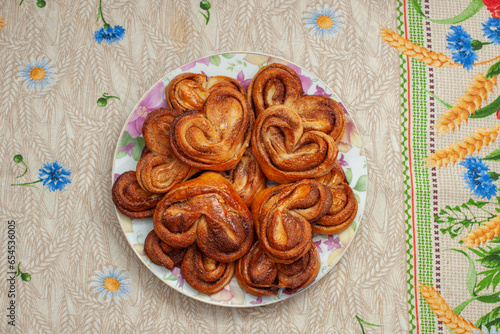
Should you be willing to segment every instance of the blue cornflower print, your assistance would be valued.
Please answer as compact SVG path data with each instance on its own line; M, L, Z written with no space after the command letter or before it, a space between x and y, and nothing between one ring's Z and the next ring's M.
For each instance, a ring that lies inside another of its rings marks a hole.
M43 185L47 187L51 191L61 190L65 190L67 184L71 183L70 175L71 173L69 169L63 168L61 164L57 161L51 163L47 162L43 167L39 169L39 177Z
M471 44L473 40L470 34L469 34L460 26L450 26L451 32L449 32L446 38L448 44L447 49L451 50L453 60L461 64L468 70L472 68L474 63L478 58L478 57Z
M484 35L485 36L495 45L499 45L500 43L500 19L496 19L492 17L491 16L488 20L483 23L482 23Z
M104 41L109 44L120 41L124 38L125 33L125 29L121 26L117 25L118 26L111 27L111 25L107 23L104 17L102 10L102 0L99 0L98 16L96 22L101 18L104 27L94 32L94 39L100 44Z
M104 41L108 43L109 44L122 40L125 34L125 29L118 25L114 27L110 27L106 29L102 28L98 30L94 33L94 39L100 44Z
M65 168L57 161L53 162L49 162L45 163L43 167L39 169L39 178L37 181L19 184L11 184L11 186L24 186L36 188L40 190L35 184L40 183L44 186L48 188L52 192L58 190L65 190L67 184L72 183L70 178L71 172L69 169ZM16 178L19 178L25 175L28 169L27 165L25 164L21 155L16 155L13 159L17 164L22 162L25 167L25 172Z
M489 199L496 195L497 189L488 173L489 167L483 162L481 158L470 156L458 164L466 167L467 171L463 175L464 180L466 184L473 194L478 197L483 197Z

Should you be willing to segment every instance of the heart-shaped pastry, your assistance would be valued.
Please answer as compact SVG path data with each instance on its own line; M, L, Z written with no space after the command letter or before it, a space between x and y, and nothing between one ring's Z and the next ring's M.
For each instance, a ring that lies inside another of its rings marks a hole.
M323 132L314 130L308 131L304 126L303 120L293 108L282 105L276 105L268 108L257 117L252 136L252 151L267 178L280 183L287 183L309 178L315 178L326 174L333 168L338 154L338 148L332 137Z
M199 110L202 108L205 101L212 92L220 88L226 87L238 90L242 95L246 96L246 92L244 88L238 80L229 77L221 76L215 76L211 77L207 80L206 74L184 73L175 77L168 85L165 89L166 98L167 102L170 107L181 111L190 110Z
M176 185L168 192L158 204L153 216L154 230L161 240L173 247L178 248L187 247L196 242L201 251L208 257L221 262L230 262L236 260L245 254L252 244L254 231L251 215L248 209L239 196L231 183L218 173L206 172L197 178Z
M246 101L244 95L232 88L221 88L216 90L207 98L202 111L188 111L175 118L171 126L171 133L170 140L173 153L184 163L198 169L217 171L223 171L236 167L250 141L252 125L254 121L253 114Z
M308 251L311 245L312 237L312 224L321 219L328 211L332 204L332 193L328 187L313 179L306 179L292 184L287 184L268 188L258 193L252 206L252 211L256 234L264 251L274 262L283 263L291 263L296 261Z
M278 63L274 63L265 66L260 69L253 78L249 86L247 96L254 109L257 116L270 106L277 105L291 105L304 94L300 77L289 67Z

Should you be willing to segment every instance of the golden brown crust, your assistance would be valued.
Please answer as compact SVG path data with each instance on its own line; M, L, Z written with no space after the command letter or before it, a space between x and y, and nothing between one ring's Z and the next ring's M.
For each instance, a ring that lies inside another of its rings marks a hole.
M234 89L238 91L244 96L246 97L246 91L242 84L237 80L226 76L214 76L209 78L205 85L205 89L207 89L209 93L210 94L214 92L216 90L222 88L230 88Z
M224 288L230 281L234 273L234 262L226 263L219 262L204 255L194 243L188 250L182 261L181 270L183 277L190 286L196 290L208 294L212 294L217 292Z
M161 196L149 192L140 187L139 183L137 182L136 173L133 171L129 171L120 175L112 187L112 199L118 210L127 216L137 219L152 217L156 205L161 200Z
M237 261L235 273L239 284L245 291L255 296L276 295L280 288L285 288L285 293L293 293L311 283L317 276L319 272L321 261L316 246L311 239L310 246L307 252L296 261L289 264L276 263L271 260L261 247L257 239L247 254L242 258Z
M236 262L236 267L235 272L239 285L247 292L255 296L277 295L280 287L277 278L278 273L276 265L265 253L260 246L260 245L257 239L248 252Z
M235 261L246 253L252 244L254 231L250 212L237 193L232 184L219 174L211 172L206 172L197 178L179 184L173 187L158 204L153 217L154 229L160 239L173 247L181 248L186 247L196 242L203 253L209 257L221 262L228 262Z
M264 251L274 262L283 263L293 263L306 253L311 246L312 234L311 224L316 222L328 212L332 202L332 194L328 187L313 179L306 179L295 183L267 188L257 194L252 207L253 218L257 236Z
M291 105L304 94L300 78L292 69L287 66L278 63L274 63L263 67L259 70L253 78L249 86L247 97L249 102L253 107L257 116L270 106L277 105Z
M208 97L215 90L226 87L238 90L242 95L246 96L245 90L239 81L230 77L220 76L214 76L207 80L206 74L184 73L175 77L168 85L165 90L166 98L167 102L170 107L181 111L190 110L200 110Z
M146 145L145 145L143 149L141 154L141 158L145 156L147 154L151 152Z
M302 257L296 261L290 264L277 264L278 279L281 286L286 288L285 293L293 293L311 283L318 275L321 264L321 260L317 248L313 241L311 241L311 245L307 253Z
M356 216L358 208L358 204L353 192L348 183L343 183L338 185L329 186L332 192L333 197L333 201L328 213L313 225L313 231L317 233L330 235L339 233L350 225L354 220Z
M155 154L156 153L149 153L140 158L136 168L136 173L137 179L141 187L146 190L153 193L162 194L166 193L175 185L188 179L198 171L197 170L186 165L180 161L172 154L168 156Z
M174 119L171 128L171 148L178 159L188 165L198 169L218 171L224 171L235 167L243 155L245 150L249 143L254 120L253 115L243 95L239 92L231 88L220 88L213 92L207 99L202 111L196 112L186 112Z
M251 152L250 148L248 147L243 156L236 166L233 169L226 171L220 173L231 182L245 204L250 208L256 193L266 188L266 179L257 161Z
M338 161L336 161L333 168L326 174L320 177L314 179L330 187L333 187L339 185L343 183L347 183L345 173L342 167Z
M332 137L336 143L340 141L345 131L346 123L346 117L343 109L339 103L330 98L318 95L306 95L294 102L292 106L302 119L304 126L304 131L310 131L312 130L324 132Z
M206 74L184 73L173 78L165 89L166 101L171 108L183 111L192 109L196 110L201 109L202 106L209 94L204 88L204 84L206 83Z
M176 117L182 113L179 111L166 108L160 108L151 112L146 118L143 124L142 131L145 143L149 150L160 155L172 155L170 144L170 126L175 117Z
M179 267L185 254L187 250L186 248L179 249L171 247L159 239L153 229L147 236L145 240L144 247L145 252L152 262L158 265L161 265L170 270L173 270L174 267Z
M309 178L315 178L326 174L333 168L338 152L338 148L332 137L320 131L305 131L301 117L292 108L281 105L270 107L258 116L255 125L252 136L252 151L267 178L280 183L287 183Z

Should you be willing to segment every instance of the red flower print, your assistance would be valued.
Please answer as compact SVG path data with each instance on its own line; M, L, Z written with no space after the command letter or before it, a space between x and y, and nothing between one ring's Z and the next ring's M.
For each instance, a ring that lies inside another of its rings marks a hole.
M493 18L500 19L500 1L498 0L482 0L484 4L491 13Z

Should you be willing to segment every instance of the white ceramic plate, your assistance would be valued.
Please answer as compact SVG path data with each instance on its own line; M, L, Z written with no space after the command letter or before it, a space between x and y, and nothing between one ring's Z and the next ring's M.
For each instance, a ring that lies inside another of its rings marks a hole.
M219 54L199 59L183 66L167 74L143 96L132 112L123 129L116 149L113 170L113 182L121 173L135 169L144 145L141 130L144 120L148 113L158 108L167 106L164 91L171 79L183 72L204 73L208 76L222 75L237 79L247 88L252 78L261 67L270 63L282 63L294 69L301 79L305 94L311 95L326 95L340 102L325 84L306 70L283 59L256 53L237 53ZM358 132L348 112L344 108L347 118L347 126L345 134L339 145L339 159L358 201L358 213L350 227L339 234L330 236L315 234L313 238L321 258L321 267L318 275L312 285L316 283L332 269L350 244L357 228L365 207L368 181L366 163L366 159ZM150 270L167 284L179 292L198 300L217 305L235 307L248 307L265 305L289 298L305 289L300 290L292 294L286 294L281 290L277 296L254 297L240 288L235 277L224 289L213 295L206 295L191 288L183 279L178 267L172 271L151 262L144 251L144 241L147 235L153 228L153 219L132 219L122 214L117 210L118 219L127 238L137 255Z

